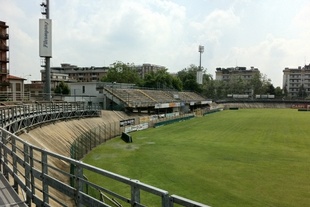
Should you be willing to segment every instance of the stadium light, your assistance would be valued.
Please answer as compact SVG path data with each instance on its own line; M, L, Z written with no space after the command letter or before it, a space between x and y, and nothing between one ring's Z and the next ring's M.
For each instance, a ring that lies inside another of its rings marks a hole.
M199 46L200 59L199 68L201 71L201 55L204 51L204 46L200 45Z
M202 84L202 76L201 61L201 55L204 51L204 46L200 45L199 44L199 48L198 50L200 54L199 67L199 68L196 75L196 80L198 84Z

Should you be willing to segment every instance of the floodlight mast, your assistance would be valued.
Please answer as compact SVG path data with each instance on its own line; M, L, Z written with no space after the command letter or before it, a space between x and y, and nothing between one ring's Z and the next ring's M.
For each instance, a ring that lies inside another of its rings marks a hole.
M199 67L196 73L196 81L198 84L202 84L203 82L203 77L201 65L201 55L204 51L204 46L200 45L199 46L198 50L200 54Z
M199 69L201 72L201 55L204 51L204 46L200 45L199 46L200 60L199 65Z

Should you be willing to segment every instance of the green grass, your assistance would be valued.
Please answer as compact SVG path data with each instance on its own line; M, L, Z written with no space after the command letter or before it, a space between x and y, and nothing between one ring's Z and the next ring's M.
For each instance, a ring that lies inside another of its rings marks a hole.
M171 194L176 194L214 207L219 206L308 206L310 202L310 112L300 112L290 109L244 109L242 110L224 111L167 126L132 133L133 143L127 145L119 138L114 139L96 148L86 156L83 161L96 166L145 183L166 190ZM113 184L109 181L88 173L89 179L103 186L112 186L111 189L125 192L129 196L129 189Z

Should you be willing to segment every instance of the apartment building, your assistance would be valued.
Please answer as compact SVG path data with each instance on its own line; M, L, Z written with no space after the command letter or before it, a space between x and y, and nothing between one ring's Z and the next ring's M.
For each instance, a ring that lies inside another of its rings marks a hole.
M296 68L285 68L283 71L283 89L286 89L288 96L295 97L297 97L301 95L306 97L310 92L310 64L303 67L300 66Z
M9 73L9 37L8 30L9 26L4 23L6 22L0 21L0 92L7 92L8 88L10 84L9 83L8 77Z
M137 71L141 78L144 78L146 74L152 72L156 72L163 69L166 69L166 67L152 64L145 63L145 64L135 66L137 69Z
M93 67L95 66L87 67L78 67L78 66L65 63L64 63L59 67L51 67L51 79L52 85L57 85L57 82L62 82L60 81L69 82L98 82L100 81L102 77L106 75L109 69L108 67ZM45 79L45 70L41 70L41 79L44 83Z
M52 87L56 85L61 81L73 83L71 82L100 82L103 76L104 77L108 73L109 67L93 67L95 66L87 67L80 67L66 63L62 63L60 67L51 67L51 83ZM137 70L137 71L141 78L144 78L145 74L149 73L150 72L155 72L162 69L167 69L163 66L162 66L151 64L145 64L141 65L137 65L135 66ZM44 83L45 81L45 70L41 70L41 79Z
M25 97L29 97L29 100L34 100L38 101L45 100L44 91L44 83L41 81L31 81L31 83L28 83L24 84Z
M252 66L249 70L245 67L231 67L229 68L216 68L216 80L230 81L232 79L240 78L244 80L251 80L254 76L255 74L259 74L260 72L257 68L253 67Z

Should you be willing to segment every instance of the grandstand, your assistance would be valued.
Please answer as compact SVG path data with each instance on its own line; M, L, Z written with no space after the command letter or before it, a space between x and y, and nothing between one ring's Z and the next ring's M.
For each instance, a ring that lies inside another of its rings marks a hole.
M129 112L138 112L140 113L144 111L148 113L153 113L157 114L161 111L169 112L176 111L187 113L187 112L192 111L198 108L205 108L209 107L212 102L208 100L204 97L194 92L186 92L188 91L181 92L173 90L160 90L152 89L138 88L132 85L127 84L115 83L105 83L97 85L97 90L104 94L105 99L104 101L105 109L119 110L123 110Z

